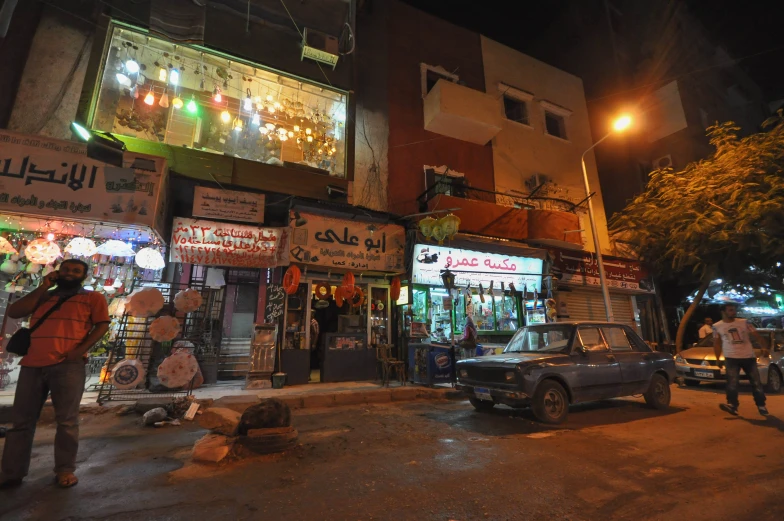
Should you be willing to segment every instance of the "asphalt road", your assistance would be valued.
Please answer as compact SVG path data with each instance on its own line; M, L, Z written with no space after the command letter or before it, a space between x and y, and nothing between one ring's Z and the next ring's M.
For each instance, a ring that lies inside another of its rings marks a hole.
M20 490L0 493L0 519L73 520L396 520L639 520L643 519L736 520L784 520L781 498L784 485L784 395L769 398L770 418L759 417L747 392L741 398L741 417L730 417L718 409L721 389L701 388L696 390L673 388L673 409L664 413L647 409L639 399L616 400L572 408L567 424L555 429L534 422L530 412L499 408L490 413L475 413L467 402L423 402L301 411L295 415L301 445L287 454L249 458L216 468L188 463L189 448L204 432L194 425L156 429L137 427L131 418L110 414L84 417L79 475L82 482L72 490L58 490L51 482L53 427L39 428L30 478Z

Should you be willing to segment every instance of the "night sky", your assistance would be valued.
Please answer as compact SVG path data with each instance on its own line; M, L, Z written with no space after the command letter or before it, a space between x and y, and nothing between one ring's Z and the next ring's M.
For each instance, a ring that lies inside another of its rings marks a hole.
M761 87L770 101L784 98L784 39L780 36L784 20L784 1L770 2L731 0L685 0L691 13L702 22L716 43L728 50L738 63ZM529 1L487 0L480 2L473 0L402 0L407 3L456 24L478 32L523 52L527 52L535 40L559 14L568 0L551 0ZM643 1L665 1L661 0L638 0Z

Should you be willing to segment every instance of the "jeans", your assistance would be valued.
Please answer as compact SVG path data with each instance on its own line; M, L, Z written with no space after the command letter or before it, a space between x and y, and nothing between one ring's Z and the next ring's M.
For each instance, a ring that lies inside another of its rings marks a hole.
M764 406L766 402L766 398L762 386L756 359L754 358L727 358L725 361L727 380L726 391L727 403L736 407L739 405L738 397L739 377L740 370L743 369L744 373L748 376L751 384L754 400L757 406Z
M28 473L35 430L43 406L50 392L54 409L57 426L54 444L55 460L54 472L74 472L78 447L79 425L79 410L85 382L85 364L81 361L67 361L55 365L43 367L22 367L19 374L12 411L12 427L7 432L2 460L2 474L7 479L23 479Z

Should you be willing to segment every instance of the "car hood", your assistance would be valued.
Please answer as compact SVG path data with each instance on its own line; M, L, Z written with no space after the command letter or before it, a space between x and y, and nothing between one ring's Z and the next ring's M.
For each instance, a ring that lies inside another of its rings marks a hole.
M715 360L716 358L713 347L692 347L694 348L687 349L680 352L680 356L685 359L685 358L705 360Z
M565 358L567 355L556 353L503 353L498 355L489 355L467 359L460 362L461 363L496 365L516 365L529 362L537 362L545 360L549 360L555 358Z

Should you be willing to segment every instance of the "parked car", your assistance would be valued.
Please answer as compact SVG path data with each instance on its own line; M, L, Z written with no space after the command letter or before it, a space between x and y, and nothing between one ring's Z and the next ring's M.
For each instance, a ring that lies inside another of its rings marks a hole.
M690 387L699 386L701 382L726 382L726 373L723 356L717 361L713 348L713 334L707 336L691 348L683 351L675 357L676 370L679 377L683 378L686 385ZM774 394L781 392L782 382L782 375L784 375L784 329L758 329L759 334L768 342L766 346L757 345L756 341L751 339L757 359L759 373L766 392ZM741 379L748 379L747 375L741 372Z
M519 329L500 355L486 356L462 360L457 363L457 388L467 394L471 404L479 411L489 410L497 404L504 404L516 408L531 407L536 417L542 422L555 424L563 422L567 417L569 404L642 394L648 405L658 409L667 409L670 403L670 385L677 376L672 354L653 351L629 326L615 323L581 322L562 323L532 325Z

